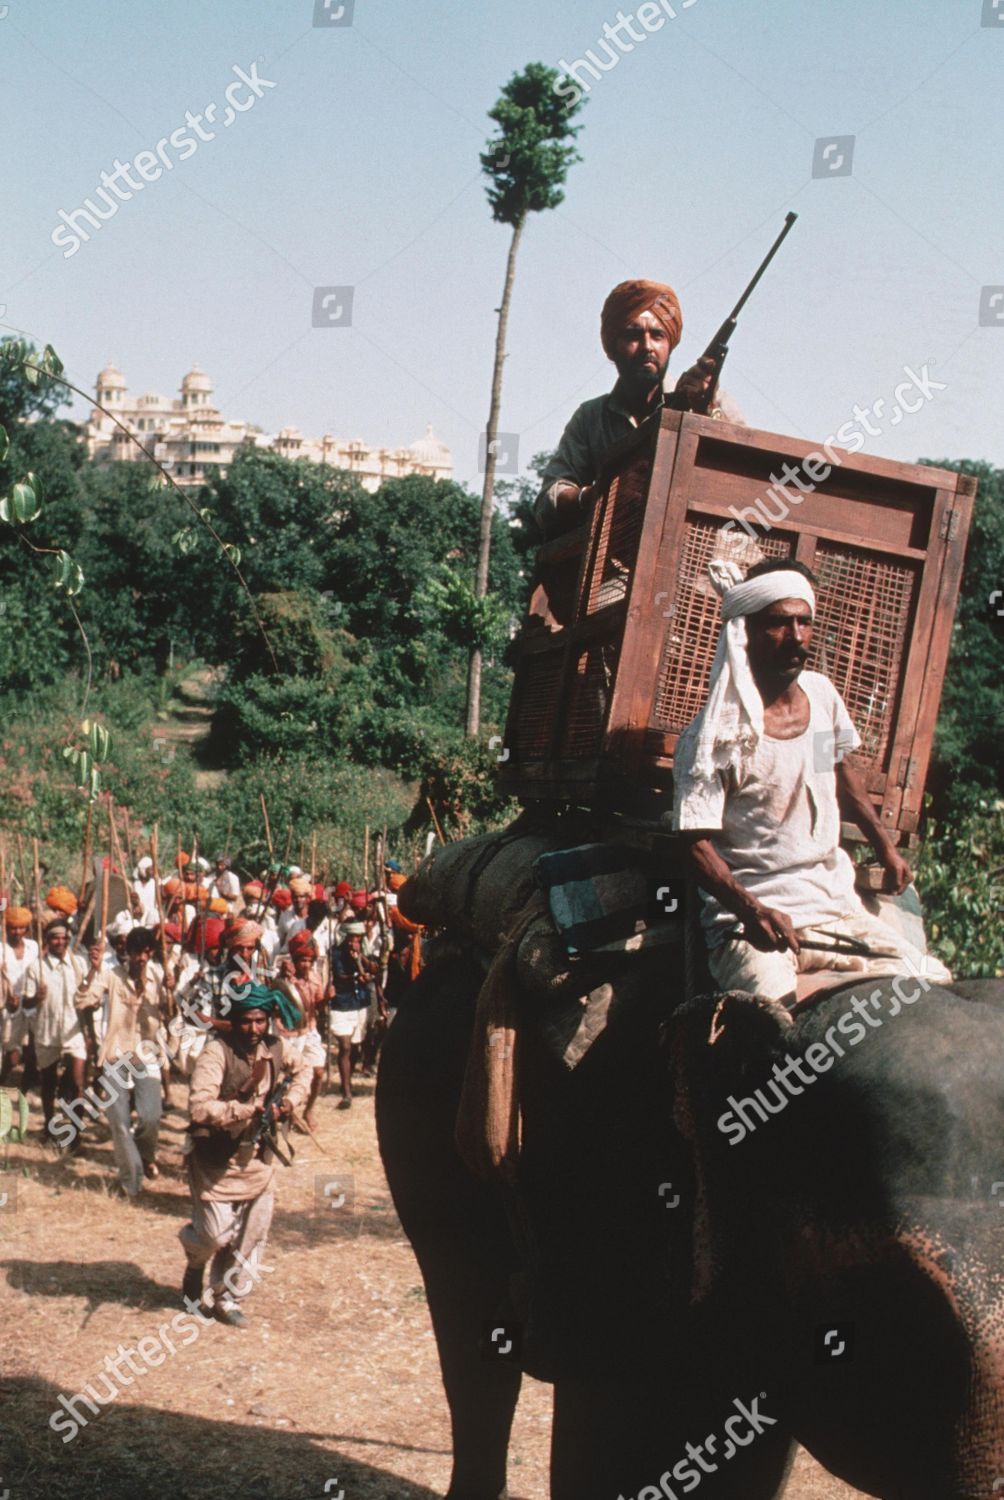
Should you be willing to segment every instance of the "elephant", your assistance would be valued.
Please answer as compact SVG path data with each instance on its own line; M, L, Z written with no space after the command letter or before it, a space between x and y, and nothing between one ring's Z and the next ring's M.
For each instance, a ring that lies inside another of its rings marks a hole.
M1004 1001L999 984L934 988L835 1060L830 1071L732 1145L717 1120L767 1080L777 1059L823 1038L850 990L825 991L795 1015L746 995L680 1001L663 955L637 955L604 1029L574 1073L562 1068L527 1020L520 1033L519 1070L523 1136L516 1188L478 1179L461 1163L453 1131L483 968L473 950L447 945L410 990L386 1037L377 1084L377 1134L394 1202L424 1279L451 1419L454 1459L448 1500L507 1500L507 1444L523 1371L554 1383L551 1500L672 1500L697 1488L717 1500L768 1500L782 1494L798 1440L834 1473L887 1500L988 1497L1004 1468L1004 1298L991 1253L1004 1205L989 1192L991 1179L1004 1170L1004 1088ZM925 1430L909 1449L911 1422L919 1415ZM973 1178L987 1183L985 1200L973 1199Z

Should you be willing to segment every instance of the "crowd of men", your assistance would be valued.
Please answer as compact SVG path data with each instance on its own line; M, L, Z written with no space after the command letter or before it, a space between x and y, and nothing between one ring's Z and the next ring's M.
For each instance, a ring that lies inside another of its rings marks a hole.
M82 902L68 886L55 884L30 907L11 904L0 891L0 1084L40 1096L43 1142L68 1154L81 1152L85 1130L103 1121L110 1132L120 1195L135 1203L147 1181L161 1175L157 1157L162 1111L171 1101L171 1073L189 1079L189 1128L183 1151L193 1203L192 1218L179 1235L187 1262L182 1288L187 1309L240 1328L246 1321L239 1305L253 1285L273 1212L272 1178L294 1110L308 1134L316 1128L315 1105L326 1075L336 1063L341 1110L352 1107L354 1074L373 1075L384 1030L422 961L422 934L397 909L397 893L406 878L395 860L386 861L377 889L356 889L346 880L329 886L298 867L270 869L242 883L223 854L210 863L180 851L172 877L159 882L151 856L140 859L130 879L108 864ZM210 1268L209 1302L202 1300L205 1266Z
M105 923L103 943L97 918L67 885L54 885L41 897L40 910L3 901L3 938L0 944L0 1083L40 1095L43 1140L71 1152L80 1151L83 1132L72 1107L84 1098L85 1085L149 1042L143 1071L105 1107L123 1191L135 1196L145 1177L157 1176L156 1147L162 1101L170 1101L171 1072L189 1077L211 1031L227 1030L233 984L242 980L283 991L296 1007L296 1026L279 1026L291 1049L309 1063L312 1073L305 1119L315 1125L314 1107L327 1068L336 1063L342 1109L351 1107L353 1074L372 1075L381 1038L401 990L421 967L420 932L397 912L397 891L405 878L397 862L389 860L377 890L355 889L346 881L328 886L297 867L241 882L223 854L210 861L182 853L170 878L157 882L151 857L140 858L129 881L112 877L107 911L120 907Z

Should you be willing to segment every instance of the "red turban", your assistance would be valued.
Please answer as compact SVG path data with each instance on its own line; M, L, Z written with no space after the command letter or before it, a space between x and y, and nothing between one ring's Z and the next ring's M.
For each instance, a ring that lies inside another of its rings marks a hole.
M209 918L197 917L190 925L184 945L188 951L195 954L203 950L213 950L220 946L224 933L225 923L218 918Z
M350 897L352 893L352 887L347 881L341 881L336 885L334 894L337 899L341 899Z
M313 935L308 929L300 929L289 938L288 945L289 954L294 958L306 956L316 956L317 946Z
M650 312L667 332L671 351L678 345L682 334L682 314L676 294L670 286L649 280L630 280L621 283L612 290L605 301L601 315L601 343L608 357L613 358L614 343L617 337L624 329L644 312Z
M352 893L350 897L350 903L354 911L363 911L366 907L368 903L368 897L366 891L360 890Z
M182 933L179 925L170 921L166 921L163 925L163 934L169 943L173 944L180 943L182 938ZM159 925L154 929L155 935L159 940L162 931Z
M276 908L282 911L288 910L292 904L292 896L289 890L285 888L279 888L274 891L271 899Z

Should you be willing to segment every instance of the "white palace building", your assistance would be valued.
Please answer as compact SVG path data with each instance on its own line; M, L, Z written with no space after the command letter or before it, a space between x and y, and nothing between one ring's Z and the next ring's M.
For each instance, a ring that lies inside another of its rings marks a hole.
M211 379L195 365L182 379L179 400L148 393L138 397L129 397L124 376L111 364L97 376L96 397L141 442L181 485L199 485L213 466L225 472L237 449L246 444L274 451L288 458L304 458L354 472L367 490L374 491L386 480L413 474L448 480L453 476L452 453L427 427L426 435L407 447L392 449L372 447L357 439L346 441L326 434L319 439L306 438L296 427L285 427L272 438L247 421L225 420L214 405ZM93 408L86 427L87 454L96 462L143 461L143 454L103 412Z

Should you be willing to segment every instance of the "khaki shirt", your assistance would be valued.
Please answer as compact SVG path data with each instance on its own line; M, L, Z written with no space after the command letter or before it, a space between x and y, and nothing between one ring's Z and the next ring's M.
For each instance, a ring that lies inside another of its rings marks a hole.
M225 1126L244 1121L250 1123L260 1111L274 1084L270 1068L266 1068L253 1097L247 1100L222 1100L220 1090L226 1070L226 1052L218 1037L210 1036L195 1065L191 1080L189 1099L190 1120L196 1125ZM245 1167L232 1160L223 1168L209 1168L191 1151L187 1157L192 1190L197 1198L218 1201L231 1201L255 1198L270 1189L275 1168L256 1155ZM293 1081L285 1097L299 1110L309 1095L314 1069L283 1042L282 1056L284 1072L292 1072ZM251 1062L268 1057L268 1047L264 1038L252 1053Z
M619 381L609 393L582 403L572 415L562 435L558 447L544 470L541 489L535 502L535 518L546 538L553 534L556 492L562 483L573 483L581 488L594 482L609 451L636 433L658 423L664 405L658 402L641 422L626 409ZM720 392L709 415L742 425L745 421L738 409L727 396ZM674 388L676 381L669 381L664 388L666 395Z
M139 989L130 978L128 968L117 963L111 968L102 970L78 991L76 1002L78 1010L96 1008L107 998L107 1024L99 1056L99 1067L107 1061L114 1063L129 1054L139 1054L148 1065L162 1051L163 1019L167 998L160 969L149 962L145 966L143 985Z

